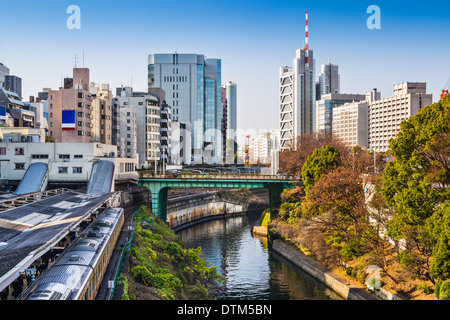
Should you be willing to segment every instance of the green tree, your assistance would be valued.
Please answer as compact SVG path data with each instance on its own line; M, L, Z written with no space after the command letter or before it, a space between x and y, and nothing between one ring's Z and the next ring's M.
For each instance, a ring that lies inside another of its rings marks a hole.
M450 162L449 144L450 102L450 95L446 99L421 109L416 115L401 123L397 138L390 140L390 151L395 160L388 163L383 173L383 182L382 193L388 205L394 207L396 214L395 218L408 225L422 225L426 219L432 215L437 204L449 198L450 176L449 168Z
M340 152L332 146L326 145L314 150L312 154L307 158L301 170L302 174L302 179L305 189L306 195L308 192L314 184L316 182L323 176L327 169L331 167L339 164Z
M442 274L446 274L448 267L443 261L449 257L448 244L443 237L442 230L436 226L437 216L432 217L436 210L441 204L450 199L450 96L432 105L420 109L416 115L401 123L397 138L390 140L390 152L395 161L389 162L383 172L382 193L387 205L394 209L394 217L389 221L387 229L389 235L399 240L404 239L409 247L409 255L414 257L417 275L422 274L434 281L433 277ZM429 260L433 254L435 261L431 278L429 272Z

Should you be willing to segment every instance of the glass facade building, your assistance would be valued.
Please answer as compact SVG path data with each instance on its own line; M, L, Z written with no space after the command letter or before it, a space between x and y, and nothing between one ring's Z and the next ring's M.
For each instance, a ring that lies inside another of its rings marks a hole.
M172 106L172 121L191 123L191 149L192 160L197 163L203 161L204 151L207 146L213 144L214 154L218 158L222 153L221 148L216 148L215 144L221 141L222 106L221 101L221 59L205 59L205 55L197 54L174 54L150 54L148 61L148 82L149 88L154 87L162 88L166 94L166 102Z

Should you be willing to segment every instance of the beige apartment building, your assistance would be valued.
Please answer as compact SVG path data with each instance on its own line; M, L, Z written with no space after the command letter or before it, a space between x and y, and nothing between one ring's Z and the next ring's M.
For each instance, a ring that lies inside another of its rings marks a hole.
M112 93L110 89L108 84L103 84L100 86L96 86L92 81L90 84L90 92L93 97L92 106L92 142L98 142L111 145L112 143L113 126L112 119L113 110L112 105Z
M382 99L369 99L369 147L377 152L384 152L388 150L389 146L389 140L396 137L400 129L400 123L408 118L417 114L419 109L428 105L432 104L432 94L426 93L426 82L405 82L393 86L393 96Z

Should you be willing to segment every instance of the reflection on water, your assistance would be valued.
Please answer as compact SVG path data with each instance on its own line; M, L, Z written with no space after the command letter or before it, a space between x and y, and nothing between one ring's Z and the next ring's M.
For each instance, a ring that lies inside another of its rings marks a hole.
M269 251L266 238L251 235L251 226L256 225L261 213L250 213L243 216L205 222L180 231L176 234L181 236L190 248L202 247L203 259L217 267L217 271L225 276L224 293L223 299L256 300L299 300L314 299L318 300L341 299L338 295L321 284L314 279L286 261L281 262L282 258L274 257Z

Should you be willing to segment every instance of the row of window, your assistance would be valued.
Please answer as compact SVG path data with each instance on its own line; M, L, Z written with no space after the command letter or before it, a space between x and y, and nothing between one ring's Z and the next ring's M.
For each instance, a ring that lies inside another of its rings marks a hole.
M15 167L15 170L25 170L26 163L14 163ZM81 167L72 167L72 173L75 174L79 174L83 173L83 168ZM58 173L61 174L66 174L69 172L69 168L67 167L58 167Z

